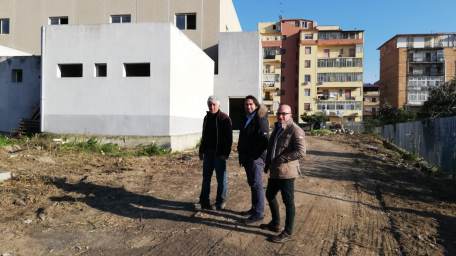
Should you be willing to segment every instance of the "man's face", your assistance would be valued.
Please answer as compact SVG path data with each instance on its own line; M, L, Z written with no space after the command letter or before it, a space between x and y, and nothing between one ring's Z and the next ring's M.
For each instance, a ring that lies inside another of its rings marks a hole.
M282 124L287 122L287 121L291 119L291 111L290 107L286 106L280 106L278 111L277 114L277 121Z
M208 108L210 113L211 112L213 114L217 113L219 110L219 106L216 102L212 102L212 101L208 103Z
M254 112L256 108L256 106L253 100L251 99L247 99L245 102L244 106L245 108L246 113L250 114Z

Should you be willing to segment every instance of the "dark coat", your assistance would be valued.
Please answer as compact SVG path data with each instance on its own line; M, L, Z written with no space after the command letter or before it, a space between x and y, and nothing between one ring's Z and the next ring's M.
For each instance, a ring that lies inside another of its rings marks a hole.
M306 154L305 135L304 131L290 119L286 124L282 125L284 131L278 135L274 155L276 157L272 157L274 149L274 140L278 131L277 126L280 124L276 123L274 131L272 132L268 147L266 160L265 163L265 171L270 170L270 178L275 179L289 179L298 177L300 172L300 167L299 160L303 158Z
M208 144L215 144L215 157L223 157L227 159L230 155L232 143L232 123L230 117L226 114L219 110L216 114L216 119L211 119L207 117L212 114L208 111L203 122L203 127L201 143L199 148L199 152L200 156L209 153ZM215 130L216 136L216 142L209 143L210 138L209 134L215 131L208 131L208 119L216 122L214 126L217 129Z
M244 118L241 124L238 146L239 161L241 165L245 165L246 161L261 158L265 159L268 144L269 130L269 125L267 115L267 111L266 107L262 105L257 109L254 117L250 123L245 128L244 126L247 121L247 117Z

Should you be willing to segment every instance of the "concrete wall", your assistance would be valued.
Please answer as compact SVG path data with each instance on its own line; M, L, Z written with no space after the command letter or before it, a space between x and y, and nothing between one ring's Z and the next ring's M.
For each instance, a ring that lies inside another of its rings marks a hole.
M40 98L40 79L41 65L39 57L27 56L22 56L20 57L0 57L0 132L9 133L18 128L21 119L26 118L30 118L34 110L39 106ZM21 69L23 73L22 82L20 83L12 83L12 69Z
M231 33L220 33L219 52L219 75L216 76L214 92L221 102L221 108L224 112L229 113L229 98L243 98L249 94L255 96L261 101L262 48L259 35L255 32L235 32Z
M213 94L214 88L214 76L210 73L214 68L214 62L206 55L182 33L175 29L171 29L171 54L170 93L170 135L179 135L193 133L200 133L202 129L202 121L207 109L206 101L208 96Z
M131 14L132 23L155 22L169 22L175 24L175 13L197 13L197 30L185 30L184 33L202 49L206 49L215 46L218 40L217 36L219 32L225 31L225 23L229 26L231 32L240 30L238 18L233 6L232 0L0 0L0 18L10 18L10 35L0 35L0 45L6 46L39 55L41 51L40 44L40 27L48 24L49 17L58 16L68 16L70 24L103 24L110 23L110 15ZM223 12L223 22L219 21ZM221 8L222 3L227 9Z
M201 131L203 108L190 105L183 107L177 107L183 100L175 95L184 95L188 98L198 98L212 93L213 63L198 47L173 26L168 23L145 23L141 24L120 24L61 26L47 26L44 30L43 55L42 130L46 132L105 135L164 136L198 133ZM150 63L150 77L123 77L123 63ZM65 63L83 63L83 78L61 78L57 76L57 65ZM94 77L94 63L107 63L107 77ZM180 125L183 121L190 121L188 126ZM186 98L183 104L190 104Z

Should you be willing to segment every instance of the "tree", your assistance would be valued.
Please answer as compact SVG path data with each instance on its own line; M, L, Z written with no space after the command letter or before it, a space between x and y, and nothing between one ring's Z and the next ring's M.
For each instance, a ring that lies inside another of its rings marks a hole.
M456 115L456 78L441 86L437 86L432 88L429 93L428 101L425 102L420 112L420 117L426 117L435 118Z
M378 114L378 119L384 124L390 124L402 122L413 121L416 119L416 113L412 111L400 108L395 108L388 104L386 104L382 106L381 107Z
M315 125L323 123L329 121L329 119L324 113L320 112L312 115L307 115L307 113L304 113L301 117L302 120L310 125L311 130L313 130L315 126Z

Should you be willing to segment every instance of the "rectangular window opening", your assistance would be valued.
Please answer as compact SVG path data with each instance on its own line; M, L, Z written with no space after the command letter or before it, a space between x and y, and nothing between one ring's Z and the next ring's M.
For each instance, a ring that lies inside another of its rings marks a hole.
M60 16L58 17L49 17L49 21L48 24L51 25L65 25L69 24L69 20L67 16Z
M22 83L23 79L23 70L21 69L12 69L12 73L10 74L12 74L11 79L13 83Z
M124 71L125 77L150 77L150 63L124 63Z
M82 77L83 75L83 64L58 64L58 76L64 78L78 77Z
M95 66L95 76L98 77L107 77L107 64L105 63L96 63Z
M9 24L10 22L8 18L0 18L0 34L9 34L10 32L10 26Z
M175 21L176 27L180 29L181 30L196 30L197 26L197 22L196 13L184 13L182 14L176 14L175 17Z
M111 15L111 23L131 23L131 15L129 14L125 14L121 15Z

